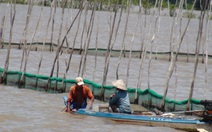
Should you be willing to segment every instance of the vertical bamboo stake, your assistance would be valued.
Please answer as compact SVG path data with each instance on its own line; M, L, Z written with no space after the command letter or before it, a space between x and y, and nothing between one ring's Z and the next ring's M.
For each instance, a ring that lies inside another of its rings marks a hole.
M2 39L3 41L3 34L4 28L5 18L5 14L2 18L2 22L0 30L0 46L3 50Z
M84 55L83 66L81 75L83 78L84 74L86 68L86 64L87 54L88 48L90 44L91 34L92 34L94 21L95 15L96 4L94 2L94 5L92 11L91 18L88 31L87 38L86 43L87 41L85 50Z
M85 41L87 40L83 41L84 37L84 34L87 30L87 21L86 17L87 19L88 9L88 5L86 0L84 4L85 5L85 9L84 20L83 27L81 35L81 42L79 54L81 54L83 53L81 52L85 50ZM81 71L82 67L82 61L84 56L82 55L81 56L78 72L78 76L80 76ZM84 41L84 46L83 44ZM82 47L83 45L83 49Z
M137 28L141 20L141 16L139 15L141 15L139 12L137 21L135 25L133 34L130 44L131 44L130 49L129 58L127 72L127 79L126 84L127 86L129 76L129 72L131 60L132 53L132 49L134 42L135 35L137 30ZM137 94L138 88L137 86L135 93L134 99L134 103L137 104L138 102L138 95ZM129 12L129 5L128 7L128 14Z
M93 81L95 81L96 68L97 64L97 55L98 45L98 41L99 27L99 16L98 14L97 21L97 25L96 23L97 29L96 38L95 45L96 49L95 47L95 58L94 69L93 74L94 72L93 77Z
M150 48L151 46L149 58L148 73L148 88L150 88L150 83L151 69L152 54L152 51L153 45L155 38L156 35L157 37L157 32L159 32L159 30L160 26L157 26L161 23L159 23L160 19L160 14L162 6L162 2L164 1L160 0L159 0L158 4L156 0L155 7L155 9L157 4L158 6L158 16L157 14L154 26L154 32L151 39L151 44Z
M30 44L30 46L28 50L27 56L27 60L31 49L31 46L34 41L34 38L37 31L39 27L41 17L43 13L43 10L44 2L42 2L41 10L38 21L36 27L36 28L33 35L32 40ZM36 79L36 83L35 86L36 84L35 88L37 88L37 77ZM27 65L27 61L26 59L25 66L26 68ZM37 42L36 45L39 45L37 43L39 42ZM40 65L39 64L39 66L40 66Z
M57 44L61 43L60 42L62 32L63 22L64 15L65 7L67 3L67 0L64 0L61 6L62 6L62 12L60 24L59 32ZM57 58L57 70L56 77L60 76L58 75L59 73L59 58ZM56 83L56 90L58 90L57 87L57 80ZM63 83L62 86L60 89L63 89Z
M206 4L200 6L204 6L202 7L201 8L201 13L199 23L199 29L197 38L196 43L195 59L194 72L193 74L191 86L189 96L186 110L189 110L191 106L190 107L191 102L191 99L193 95L194 88L194 84L196 76L197 69L199 61L199 52L202 41L202 35L204 23L204 19L206 12L207 9L208 11Z
M53 41L54 35L54 31L55 17L57 7L57 3L56 0L53 0L53 5L54 9L52 19L52 23L51 34L50 47L49 51L54 51L54 46ZM58 44L59 44L59 43L58 42Z
M141 32L142 32L141 35L143 38L141 42L141 46L139 58L142 60L140 62L139 73L137 85L137 88L141 88L141 84L143 75L143 70L144 60L146 57L147 48L148 44L145 46L144 43L144 39L146 35L145 29L147 26L147 15L145 14L144 24L141 24L140 28L141 28ZM148 28L150 29L149 31L150 33L151 27ZM143 30L143 33L142 31Z
M119 17L118 24L115 35L115 39L113 43L113 46L117 37L117 34L121 21L123 10L123 5L124 7L123 2L122 0L122 5ZM120 51L119 60L116 71L116 79L120 78L118 76L119 63L120 64L122 54L123 50L123 44L122 42L122 47ZM113 48L113 47L112 46L112 48Z
M104 100L104 86L106 82L108 70L110 57L111 53L111 49L112 45L111 47L113 35L115 24L117 13L117 9L118 11L117 3L116 5L114 15L112 27L110 34L109 39L107 50L105 60L104 70L103 77L102 86L101 88L100 99Z
M65 41L67 38L67 36L71 29L73 25L80 13L84 8L84 6L81 6L81 7L75 17L71 24L64 37L60 45L58 46L55 58L54 60L52 69L50 75L48 79L48 82L46 86L46 90L48 90L48 86L50 81L50 79L53 75L54 69L55 64L61 50ZM82 0L82 4L83 2L85 0Z
M210 22L211 12L209 12L211 11L207 12L207 18L206 25L208 26L205 27L206 31L205 46L205 79L204 92L204 96L205 98L206 89L208 85L207 70L208 72L207 68L208 64L208 39L210 26ZM209 9L210 11L211 9L211 5Z
M181 47L182 42L186 33L188 29L188 27L190 23L191 18L191 16L188 20L187 24L183 33L179 41L177 51L174 57L173 58L171 63L170 64L168 75L165 86L165 88L161 104L161 110L164 111L165 109L165 100L168 90L169 82L171 78L172 74L174 70L174 68L178 55L179 51ZM194 6L196 2L196 0L195 0L192 7L191 13L193 13Z
M128 18L127 16L125 27L124 34L122 41L122 44L119 56L119 59L116 70L116 79L118 79L119 78L118 73L119 68L121 61L122 55L124 51L125 47L124 49L125 45L125 41L127 28ZM122 0L122 7L120 15L120 19L121 17L124 5L124 0Z
M145 52L141 52L144 51L143 46L142 41L145 41L143 40L142 39L141 44L142 49L140 49L140 53L142 53L142 57L141 55L138 59L142 59L140 61L139 71L138 74L138 78L136 88L136 90L134 102L136 104L138 104L138 93L137 93L139 88L141 88L141 81L143 74L144 73L140 73L143 71L143 59L144 61L143 57L144 59L143 54ZM141 34L142 30L142 25L141 20L142 16L141 5L141 0L139 0L139 5L138 20L138 25L140 22L140 27L139 25L140 28L140 32L142 37L142 32ZM139 26L134 27L136 28Z
M76 39L78 34L80 23L82 12L82 10L79 15L78 19L77 32L76 30L75 36L73 42L73 46L72 46L68 61L66 66L66 70L64 76L63 77L62 86L61 87L65 86L64 85L64 80L66 79L69 68L71 61L72 57L75 47L76 43Z
M45 46L48 35L48 31L50 22L52 17L52 7L51 5L50 15L48 16L50 16L48 20L48 22L46 28L46 32L44 40L43 39L42 52L41 57L38 65L38 69L37 74L39 74L42 62L43 58L43 54L44 46ZM46 1L43 1L43 5L44 3Z
M173 25L177 25L176 21L177 22L176 18L177 16L175 14L175 10L174 13L171 26L170 33L170 51L169 60L170 62L173 57L174 52L173 54L174 51L172 43L173 45L173 38L175 35L174 36L175 26ZM172 12L170 10L170 6L168 1L168 4L169 12ZM177 8L177 3L178 1L175 2L175 7L173 8Z
M129 59L127 67L127 72L126 83L125 81L127 87L128 85L128 83L129 71L131 59L132 47L133 43L132 45L132 41L131 43L130 46L131 44L130 48ZM126 32L127 34L127 30L129 18L130 11L129 6L131 5L128 5L132 2L128 0L127 1L127 12L126 25L125 24L126 28Z
M189 48L188 37L187 40L187 62L189 62ZM188 11L187 4L187 0L185 2L186 11L187 15L189 12Z
M141 27L142 36L141 34L142 37L140 38L142 38L140 52L139 58L142 59L144 52L145 46L144 48L144 43L146 34L145 35L146 32L145 31L146 25L147 27L147 16L145 12L144 15L145 18L144 19L144 24L139 27ZM140 2L141 4L141 0L140 0ZM141 11L140 13L142 13ZM142 31L143 30L143 33ZM145 54L146 54L146 53L145 52ZM141 67L140 66L140 68L141 68ZM139 81L138 80L138 82L139 82ZM143 29L143 28L144 28L144 29Z
M123 9L123 4L122 4L120 13L119 18L117 25L117 28L116 29L114 41L113 41L111 49L113 49L113 45L115 44L118 33L121 21ZM117 0L117 2L118 2L118 1Z
M8 70L9 64L10 53L11 45L12 38L13 26L15 18L16 12L16 4L13 4L13 8L12 9L12 5L11 3L10 18L10 27L11 25L10 30L9 43L7 55L6 59L5 64L4 70L0 79L0 84L4 83L6 78L6 71Z
M28 4L29 4L28 6L28 10L27 14L26 23L24 30L23 36L24 46L22 57L21 67L20 71L22 71L22 73L21 78L19 82L19 89L23 83L24 75L24 74L26 71L27 61L28 61L27 48L26 44L27 42L27 38L28 28L29 24L32 11L33 5L33 4L32 0L30 0ZM25 58L25 65L23 69L23 71L22 68L23 61ZM28 48L29 52L30 50L30 48Z

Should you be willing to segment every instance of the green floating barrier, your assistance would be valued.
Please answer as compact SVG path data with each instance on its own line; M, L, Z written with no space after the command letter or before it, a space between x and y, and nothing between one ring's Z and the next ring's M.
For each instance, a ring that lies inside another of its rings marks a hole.
M51 93L61 93L68 92L71 86L75 85L75 79L66 79L54 77L49 78L48 76L37 75L28 73L24 73L24 78L21 85L22 88L31 89L39 91L45 91ZM142 105L148 108L156 108L160 109L163 96L148 88L145 90L143 90L135 88L128 88L127 91L129 95L130 101L132 103L137 102L136 104ZM116 90L114 86L104 86L102 87L101 85L86 79L83 79L84 83L89 86L89 87L92 91L95 97L99 97L103 89L104 93L103 94L103 98L106 102L108 100L111 94L115 94ZM165 111L173 111L184 110L186 109L188 100L179 100L181 101L174 100L167 98L165 98ZM19 86L20 87L19 83L22 75L22 72L18 71L6 71L6 78L4 84L9 85ZM190 104L191 111L192 110L202 110L204 106L200 105L200 100L195 99L191 99ZM4 71L4 69L0 67L0 75L2 75Z

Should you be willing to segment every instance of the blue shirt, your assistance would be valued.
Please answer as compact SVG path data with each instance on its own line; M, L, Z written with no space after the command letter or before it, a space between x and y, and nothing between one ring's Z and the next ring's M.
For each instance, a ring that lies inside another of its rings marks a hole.
M119 109L119 112L122 113L131 113L131 110L129 97L127 91L122 90L118 90L118 91L115 95L115 96L109 99L109 103L110 107L112 105L117 105Z

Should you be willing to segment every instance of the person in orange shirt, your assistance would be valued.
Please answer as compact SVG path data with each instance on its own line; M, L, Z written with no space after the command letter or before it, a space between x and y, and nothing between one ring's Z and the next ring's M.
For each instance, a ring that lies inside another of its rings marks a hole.
M86 108L87 104L87 98L91 99L90 100L90 105L89 109L92 109L92 106L94 101L94 97L92 93L92 92L88 86L84 84L83 79L82 77L78 77L76 79L75 78L76 84L70 88L67 98L67 101L63 100L66 102L64 102L66 106L65 110L66 112L75 111L81 108Z

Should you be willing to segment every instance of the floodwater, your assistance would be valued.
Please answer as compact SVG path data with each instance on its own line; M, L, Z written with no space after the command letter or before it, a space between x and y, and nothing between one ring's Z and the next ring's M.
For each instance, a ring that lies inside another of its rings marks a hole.
M24 89L19 89L13 86L6 86L0 85L0 130L4 132L9 131L54 131L121 131L150 131L173 132L178 131L170 128L160 128L130 125L117 124L108 120L92 117L87 117L62 113L61 110L64 106L62 99L65 94L53 94ZM128 87L135 88L139 85L142 90L148 88L148 80L151 89L163 96L165 84L168 76L168 70L170 65L169 61L151 59L150 72L148 74L149 62L149 58L145 59L142 64L142 68L140 68L142 60L134 58L130 60L129 71L129 75L127 78L127 71L129 62L129 58L124 58L120 60L112 56L109 61L109 67L106 85L111 85L111 81L115 80L116 76L116 70L118 62L120 61L119 76L125 80L128 79L127 83ZM145 43L149 52L151 47L153 51L162 52L170 51L170 33L172 18L165 15L161 17L158 34L154 34L154 25L155 17L145 16L140 21L141 25L136 25L139 16L135 13L130 15L128 31L125 37L126 49L131 49L136 50L141 49L141 42ZM66 10L64 18L62 37L58 39L61 16L61 9L58 7L54 19L55 25L53 34L51 33L52 27L52 21L51 20L47 35L46 30L50 12L50 7L45 7L42 14L40 25L35 35L34 42L54 42L55 44L60 43L78 10ZM174 72L170 81L167 97L178 100L187 99L189 94L194 70L194 62L177 62L177 68ZM27 6L20 5L16 5L16 15L13 30L12 42L17 43L24 42L24 38L30 43L42 8L34 5L26 37L23 33L25 27L27 10ZM195 80L193 98L200 99L212 99L212 80L212 63L207 64L199 63ZM49 76L52 68L54 59L56 55L55 52L41 51L31 51L28 59L26 71L29 73ZM89 48L95 48L96 38L98 29L98 48L107 48L109 39L111 24L110 18L113 17L113 13L103 12L97 12L93 32L90 43ZM88 55L86 60L85 71L83 77L94 82L101 84L103 79L103 74L105 63L105 57ZM198 30L198 19L192 19L188 31L182 44L181 52L191 53L195 53L196 42L196 38ZM10 5L4 4L0 4L0 22L4 21L2 16L6 16L2 40L4 42L9 42L10 22ZM22 60L23 50L16 49L12 49L10 53L9 70L20 71L23 69ZM77 23L81 23L76 41L76 48L79 48L82 41L87 43L88 39L85 38L81 39L82 26L84 22L83 16L81 20L77 20L72 29L68 35L67 43L72 47L77 28ZM71 61L70 68L67 74L67 78L74 79L78 74L81 57L82 55L74 54ZM126 13L123 17L117 37L113 47L115 49L120 49L123 39L126 16ZM63 53L59 58L59 77L63 77L65 73L66 65L70 54ZM8 51L7 49L0 49L0 67L4 68ZM207 38L208 45L207 52L212 55L212 47L210 47L212 33L210 29L206 37L205 33L203 38ZM174 36L172 40L175 48L178 41L180 30L176 27ZM182 31L185 27L187 19L182 18ZM38 74L38 65L42 57L42 61L40 70ZM200 53L205 52L203 49L205 45L201 45ZM139 73L141 76L141 84L138 83ZM102 102L95 100L95 106ZM147 20L145 29L144 26L144 20ZM155 35L155 41L151 42L154 35ZM174 23L179 25L179 20ZM90 24L87 20L87 26ZM57 74L54 71L54 76ZM90 20L89 16L87 19ZM52 34L53 37L51 41Z
M136 132L140 131L145 132L154 132L157 128L157 132L182 132L171 128L159 127L148 127L144 126L134 125L119 124L107 119L94 117L78 115L69 114L61 111L64 107L62 97L67 94L50 94L48 93L35 91L27 89L20 89L16 87L6 86L0 85L0 105L1 103L0 112L0 131L3 132L30 132L28 131L35 132L65 132L69 131L86 132L115 132L119 131L126 132ZM94 107L103 102L95 100Z

